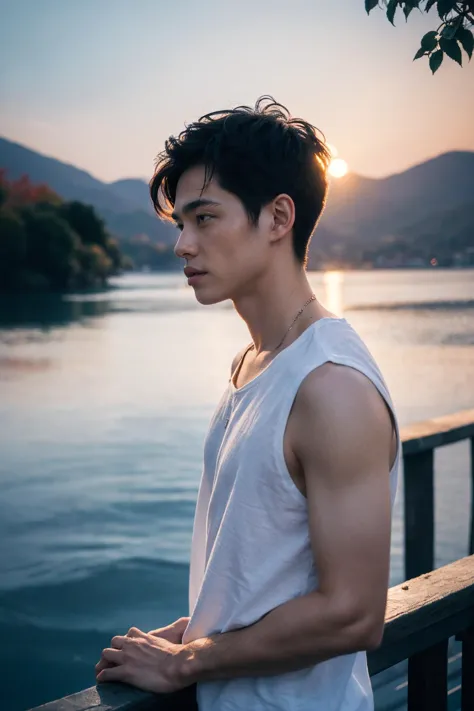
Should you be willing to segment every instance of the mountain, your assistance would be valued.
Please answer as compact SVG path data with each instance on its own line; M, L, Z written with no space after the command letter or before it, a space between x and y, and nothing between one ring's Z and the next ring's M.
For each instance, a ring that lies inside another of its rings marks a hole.
M341 179L332 181L327 206L320 224L335 232L363 244L375 245L381 237L400 233L414 224L422 222L436 212L450 211L474 201L474 152L457 151L444 154L413 167L401 173L381 179L370 179L351 174Z
M145 182L138 180L126 180L108 184L96 179L88 173L71 165L46 156L13 142L0 137L0 168L6 169L8 179L17 179L26 173L33 183L45 183L66 200L77 200L94 206L105 221L110 231L120 237L129 238L137 234L146 233L155 241L170 244L174 243L176 234L172 227L161 222L153 213Z
M474 196L472 201L448 210L434 211L429 217L401 229L395 237L411 245L431 243L439 248L453 252L459 251L466 247L474 249Z
M122 179L109 184L114 193L121 196L126 201L131 200L143 210L151 214L155 215L149 192L148 185L144 180L138 179Z
M453 151L436 157L400 173L380 179L373 179L350 173L342 179L332 179L327 205L311 243L310 252L310 265L316 265L318 260L335 259L357 260L364 249L375 250L393 240L402 238L408 244L428 234L430 239L451 239L453 230L458 230L457 234L471 235L473 226L472 207L474 200L474 152ZM104 184L88 173L73 166L45 156L0 137L0 168L6 168L8 177L17 178L26 173L33 182L46 183L65 199L75 199L94 205L114 234L127 238L146 233L153 241L173 245L176 239L176 232L173 227L160 221L153 211L146 181L138 179L126 179Z

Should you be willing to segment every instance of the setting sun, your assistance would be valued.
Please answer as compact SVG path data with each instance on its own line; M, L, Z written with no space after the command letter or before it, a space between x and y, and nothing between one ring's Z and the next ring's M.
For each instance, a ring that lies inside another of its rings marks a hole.
M333 158L329 166L329 171L330 175L336 178L340 178L347 174L348 170L348 165L346 161L340 158Z

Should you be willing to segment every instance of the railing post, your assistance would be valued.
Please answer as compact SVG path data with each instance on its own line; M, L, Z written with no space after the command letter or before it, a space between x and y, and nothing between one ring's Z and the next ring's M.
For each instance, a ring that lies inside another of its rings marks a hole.
M471 626L456 637L462 641L462 664L461 711L472 711L474 707L474 626Z
M469 555L474 554L474 437L470 437L470 463L471 485L471 497L470 520L470 530L469 551Z
M434 463L433 449L404 456L404 515L405 537L405 579L408 580L432 571L434 567Z
M447 691L447 685L448 673L447 668L448 638L426 650L410 657L408 663L408 711L447 711L448 696Z

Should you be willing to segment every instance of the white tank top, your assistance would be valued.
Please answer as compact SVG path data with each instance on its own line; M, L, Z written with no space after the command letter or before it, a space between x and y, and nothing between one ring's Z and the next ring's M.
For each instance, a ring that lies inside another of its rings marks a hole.
M252 380L237 390L231 380L211 421L204 448L204 465L195 515L191 555L189 601L191 618L183 637L184 643L210 635L249 626L279 605L317 589L318 579L310 542L306 499L291 479L284 459L283 438L290 410L301 383L311 371L327 362L349 366L361 372L373 382L385 400L392 415L398 439L398 452L390 476L392 511L396 492L401 451L398 423L386 384L372 355L351 325L343 318L326 317L313 323L298 338L282 351ZM333 658L309 668L273 676L248 677L197 683L197 698L199 711L373 711L373 696L365 651Z

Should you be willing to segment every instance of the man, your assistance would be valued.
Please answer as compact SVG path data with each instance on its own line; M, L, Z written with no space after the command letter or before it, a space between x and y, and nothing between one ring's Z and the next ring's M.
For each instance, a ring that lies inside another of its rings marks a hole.
M397 419L384 379L366 346L347 321L328 312L312 293L305 271L308 243L326 202L329 151L313 126L292 117L270 97L262 97L255 106L211 113L167 141L151 182L151 195L158 214L174 220L180 232L174 252L186 262L185 273L201 305L230 299L250 330L251 343L233 360L229 384L212 420L204 449L204 464L195 517L190 570L190 616L149 634L132 627L126 636L115 636L97 666L97 681L123 681L154 692L172 692L196 684L199 711L371 711L374 703L365 653L381 644L388 586L392 507L396 493L400 448Z

